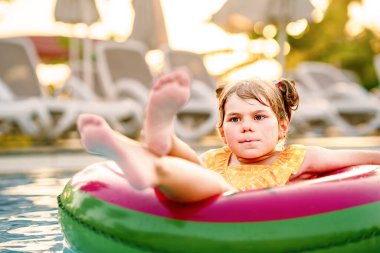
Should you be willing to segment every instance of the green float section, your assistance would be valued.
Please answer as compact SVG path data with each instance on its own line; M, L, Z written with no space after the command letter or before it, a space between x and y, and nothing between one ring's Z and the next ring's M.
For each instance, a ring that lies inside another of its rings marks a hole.
M179 252L183 253L192 252L332 252L358 252L379 252L380 238L380 202L373 203L333 212L299 218L265 222L218 223L206 222L193 222L166 218L127 209L101 201L79 190L74 190L69 183L58 198L60 222L67 241L72 249L76 252Z

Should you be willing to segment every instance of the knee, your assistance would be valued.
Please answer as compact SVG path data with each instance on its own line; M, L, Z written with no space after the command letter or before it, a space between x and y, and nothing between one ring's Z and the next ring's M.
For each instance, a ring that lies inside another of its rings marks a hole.
M183 164L183 160L180 158L168 156L162 156L164 157L159 157L155 162L155 166L157 178L159 179L159 182L166 182L174 177L178 176L178 169L179 169L184 166Z
M163 156L156 160L155 165L157 175L159 178L163 178L167 176L169 173L169 169L168 169L170 165L170 158Z

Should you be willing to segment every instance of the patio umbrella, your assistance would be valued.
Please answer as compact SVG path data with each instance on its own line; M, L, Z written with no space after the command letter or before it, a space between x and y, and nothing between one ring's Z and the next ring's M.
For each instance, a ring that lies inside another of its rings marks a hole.
M132 0L132 4L135 14L132 32L130 38L135 40L142 41L147 47L151 49L155 49L168 44L167 32L160 2L160 0Z
M54 12L54 16L56 21L71 24L85 23L88 26L100 20L100 16L98 10L96 6L95 0L57 0ZM83 53L84 53L82 66L83 70L83 79L88 86L92 87L93 83L93 71L91 55L92 53L92 42L88 39L88 33L86 37L83 41ZM74 73L79 72L77 64L78 60L79 50L79 45L77 39L71 38L69 44L70 49L69 51L70 57L69 55L70 66Z
M280 53L278 57L278 60L284 68L285 62L285 57L283 53L284 42L286 41L286 25L291 22L304 18L310 21L313 8L309 0L227 0L227 1L218 12L213 15L211 20L218 25L227 31L232 32L249 32L253 31L253 25L258 22L262 22L265 24L277 24L278 28L278 41L280 48Z

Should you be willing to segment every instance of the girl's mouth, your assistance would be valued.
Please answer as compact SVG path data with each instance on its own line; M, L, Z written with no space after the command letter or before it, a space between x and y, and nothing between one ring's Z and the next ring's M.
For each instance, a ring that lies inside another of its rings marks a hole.
M256 139L246 139L238 142L241 143L251 143L259 141Z

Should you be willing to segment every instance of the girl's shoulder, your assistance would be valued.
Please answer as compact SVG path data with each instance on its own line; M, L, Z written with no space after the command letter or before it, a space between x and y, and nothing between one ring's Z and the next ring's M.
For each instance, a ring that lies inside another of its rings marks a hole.
M294 169L294 172L298 170L301 166L304 160L307 148L307 147L303 145L293 144L294 145L289 145L285 147L281 153L278 156L275 162L275 165L282 166L290 167Z
M286 146L281 153L282 154L293 154L301 153L305 154L304 153L307 149L307 147L303 145L297 144L293 144Z

